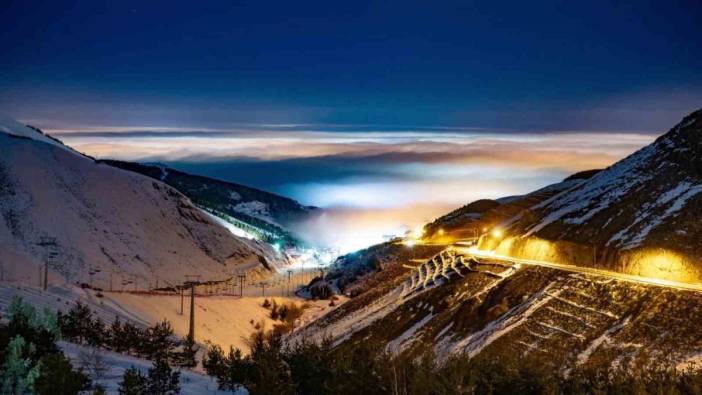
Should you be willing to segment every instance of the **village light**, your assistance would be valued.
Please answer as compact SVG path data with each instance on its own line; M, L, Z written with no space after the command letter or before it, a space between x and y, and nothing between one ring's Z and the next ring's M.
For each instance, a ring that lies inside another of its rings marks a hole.
M423 226L420 225L413 229L412 233L411 234L411 238L416 239L421 239L424 233L424 229Z

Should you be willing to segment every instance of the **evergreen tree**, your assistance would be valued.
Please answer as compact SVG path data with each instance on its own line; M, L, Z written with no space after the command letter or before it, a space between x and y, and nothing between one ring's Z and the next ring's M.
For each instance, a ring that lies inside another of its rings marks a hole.
M59 327L64 338L74 341L80 344L85 343L91 334L91 328L93 324L93 315L88 306L77 301L68 312L64 314L60 314L58 319Z
M104 323L100 317L96 317L93 321L89 322L85 327L86 331L85 340L88 345L94 347L102 347L106 344L107 334Z
M115 319L110 326L108 331L107 342L110 348L114 351L120 353L128 352L129 350L127 335L118 316L116 316Z
M253 371L253 364L250 359L242 357L241 351L230 346L230 350L226 359L226 369L224 382L226 383L225 389L232 390L238 389L242 384L252 382L251 376Z
M121 395L148 395L148 387L147 378L139 371L135 367L131 367L124 372L122 380L119 385L118 392Z
M227 368L224 353L220 345L208 344L205 354L203 357L202 364L203 368L208 375L216 378L220 382L224 381L224 376L225 378ZM219 387L222 387L221 383Z
M2 394L23 394L31 390L37 375L37 371L36 367L32 367L30 357L34 354L35 350L31 343L28 344L21 336L15 336L9 343L5 353L0 376L0 382Z
M152 366L148 372L148 393L151 395L172 395L179 394L180 390L179 382L180 376L180 372L176 371L172 371L165 356L160 354L154 361Z
M282 355L282 337L274 333L267 338L260 332L255 335L251 345L251 353L249 357L252 364L247 385L250 395L285 394L292 394L294 386L290 374L289 368Z
M294 345L285 354L285 358L290 367L290 373L295 383L295 392L299 394L324 394L329 393L329 385L328 381L333 377L333 371L332 344L330 340L325 339L320 345L314 342L301 342Z
M38 395L74 395L89 387L90 381L86 375L81 371L75 371L66 357L62 354L53 354L42 357L39 364L39 374L34 383L34 389Z
M190 339L186 337L181 342L181 349L179 353L174 357L177 366L191 368L197 366L196 355L199 348L195 342Z
M144 344L146 343L145 334L143 330L128 322L125 322L122 327L122 340L125 353L126 352L135 355L144 355Z
M18 336L23 338L27 343L31 343L36 350L32 357L32 364L38 362L39 356L59 352L55 342L59 335L55 314L46 309L42 313L38 313L34 307L27 303L23 302L21 298L14 297L8 309L7 318L9 322L7 326L9 340Z
M168 321L165 320L154 325L147 330L147 341L142 343L144 356L148 359L155 360L161 358L168 358L173 354L176 344L172 327Z

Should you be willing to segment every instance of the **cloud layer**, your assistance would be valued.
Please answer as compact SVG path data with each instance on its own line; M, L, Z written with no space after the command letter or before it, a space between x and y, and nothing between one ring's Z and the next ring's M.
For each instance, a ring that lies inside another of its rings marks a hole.
M251 129L194 131L165 129L137 130L95 130L78 132L53 131L66 143L92 156L146 162L162 162L183 170L258 187L292 197L304 203L327 208L327 216L303 227L310 238L348 250L382 240L383 235L400 232L478 198L492 198L525 193L559 180L576 171L605 167L651 142L655 135L636 133L569 132L531 133L503 133L491 131L440 129L435 130L329 131L307 130L302 126L287 126L283 129L260 127Z

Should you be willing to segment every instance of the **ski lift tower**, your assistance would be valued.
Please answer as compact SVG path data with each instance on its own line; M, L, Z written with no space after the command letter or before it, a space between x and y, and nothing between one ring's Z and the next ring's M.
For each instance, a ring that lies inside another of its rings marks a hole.
M190 310L189 331L187 337L190 342L194 344L195 324L194 322L195 318L194 311L195 303L194 305L195 297L195 289L196 285L200 283L200 275L186 275L186 282L185 284L190 286L191 291L190 306Z
M41 246L43 249L44 264L42 277L41 275L40 279L40 284L46 292L48 285L48 269L51 264L53 267L53 263L58 254L57 249L56 239L53 237L41 237L40 241L37 245Z

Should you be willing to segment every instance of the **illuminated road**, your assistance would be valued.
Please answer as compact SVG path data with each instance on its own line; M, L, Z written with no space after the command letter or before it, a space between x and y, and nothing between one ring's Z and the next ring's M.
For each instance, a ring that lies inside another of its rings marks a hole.
M600 276L639 284L659 286L664 287L697 292L702 292L702 284L696 283L687 283L661 279L645 277L606 270L555 263L535 260L521 259L495 254L490 251L479 250L473 247L469 248L457 247L449 247L460 252L465 255L480 259L486 259L500 261L515 264L544 267L548 268L589 275Z

